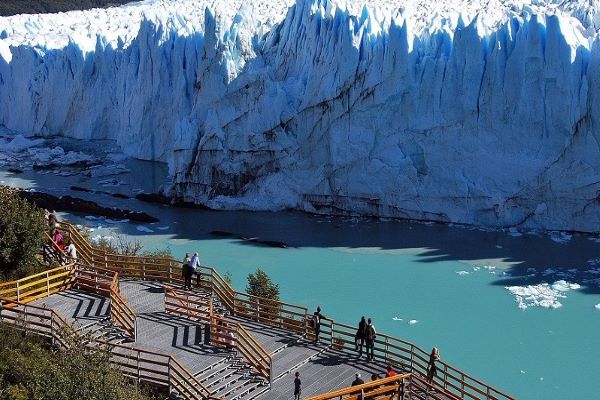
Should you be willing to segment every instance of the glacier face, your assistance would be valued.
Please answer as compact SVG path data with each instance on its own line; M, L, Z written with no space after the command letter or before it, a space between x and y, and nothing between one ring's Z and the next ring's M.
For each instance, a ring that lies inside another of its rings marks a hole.
M115 9L68 13L56 18L29 15L0 19L0 125L28 134L115 139L129 156L169 162L171 195L217 208L256 209L297 209L320 212L386 216L492 226L597 231L600 223L600 45L596 1L509 1L469 2L454 0L436 2L399 0L387 2L387 9L342 5L329 0L259 1L253 4L164 0L144 2Z

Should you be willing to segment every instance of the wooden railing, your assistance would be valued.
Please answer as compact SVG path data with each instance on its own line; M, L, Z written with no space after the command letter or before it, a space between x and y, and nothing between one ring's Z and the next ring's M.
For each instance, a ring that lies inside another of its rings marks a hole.
M115 344L95 339L87 344L93 346L102 345L110 354L110 362L119 367L127 377L165 386L171 390L175 390L187 400L221 400L212 395L211 391L204 385L184 366L174 356L124 345ZM0 321L12 324L16 329L41 336L49 339L63 348L69 348L74 342L69 337L75 337L79 335L66 320L52 309L30 305L5 298L0 298L0 303L4 305L0 310Z
M174 357L167 354L147 350L124 345L117 345L104 342L98 342L110 348L111 354L111 363L118 366L124 375L138 381L144 381L168 387L170 391L175 390L186 399L191 400L219 399L213 396L211 391L201 382L183 365Z
M301 334L310 334L312 329L308 327L308 313L306 307L299 306L257 297L236 291L211 267L201 267L201 275L200 288L210 290L232 314L254 320ZM84 249L85 257L95 266L116 271L123 277L127 277L167 282L173 284L182 284L181 265L179 261L167 258L124 256L109 254L92 246L77 231L76 227L68 223L61 223L61 228L68 232L78 249ZM480 400L514 399L513 397L442 361L437 361L438 371L433 381L436 385L456 395L461 399ZM385 362L390 362L417 375L426 376L429 353L413 343L378 333L375 345L375 358ZM325 340L329 340L332 346L344 351L354 352L354 336L356 328L330 320L324 320L321 329L321 337Z
M72 342L69 338L77 336L76 332L66 321L63 317L53 310L41 307L35 306L5 298L0 298L0 322L5 322L10 323L17 329L28 333L32 333L50 339L53 344L57 344L62 348L69 348Z
M137 337L137 322L135 313L126 300L120 293L119 280L119 275L115 271L110 288L111 319L114 324L121 327L127 334L131 338L135 341Z
M165 297L165 312L206 323L211 323L212 307L212 298L210 295L206 296L198 295L193 292L187 291L164 285Z
M70 288L74 284L73 264L70 264L31 275L15 281L0 283L0 297L18 302L27 303L40 299ZM13 306L12 303L5 306L8 307Z
M247 363L257 371L259 375L266 379L270 384L272 381L272 356L242 325L236 322L214 314L210 325L211 331L211 342L214 346L221 347L226 347L236 351L244 358Z
M342 399L347 400L370 399L392 399L395 395L399 399L404 399L404 393L406 392L411 375L409 372L405 374L399 374L391 377L380 379L359 385L353 386L328 393L309 397L304 400L335 400Z
M173 287L165 286L165 312L210 324L210 338L211 344L217 347L229 348L238 352L246 361L252 367L263 377L271 383L272 377L272 356L241 324L216 314L214 310L212 297L199 295L189 291L184 291Z

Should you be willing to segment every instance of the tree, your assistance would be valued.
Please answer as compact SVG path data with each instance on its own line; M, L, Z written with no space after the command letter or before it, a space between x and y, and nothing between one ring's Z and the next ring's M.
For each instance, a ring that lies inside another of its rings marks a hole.
M49 228L44 216L44 211L34 205L19 197L18 192L11 188L2 186L0 191L0 273L4 278L8 278L23 275L31 272L31 266L35 264L35 257L39 252L44 240L44 232Z
M279 285L272 282L269 276L261 268L257 268L256 272L248 274L247 280L248 282L246 289L248 294L256 296L270 299L275 300L279 300Z

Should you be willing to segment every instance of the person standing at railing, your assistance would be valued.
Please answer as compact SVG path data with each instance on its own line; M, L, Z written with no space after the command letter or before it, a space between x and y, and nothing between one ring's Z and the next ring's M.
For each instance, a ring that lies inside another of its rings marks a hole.
M300 400L301 394L301 381L299 372L296 372L295 374L294 385L294 400Z
M190 264L191 270L193 274L196 274L196 281L198 288L200 285L200 277L201 277L200 273L200 269L201 265L199 259L199 253L197 252L196 251L191 259ZM191 281L190 283L190 289L191 287Z
M363 347L365 343L366 335L367 323L364 316L363 315L359 323L357 331L355 335L355 350L359 352L359 357L362 356Z
M192 270L190 265L191 263L191 259L189 255L189 253L186 253L184 258L182 262L182 277L184 281L184 290L191 290L191 284Z
M427 381L428 383L432 383L433 379L436 375L437 371L437 367L435 363L440 360L439 350L435 347L434 347L431 352L429 361L427 369Z
M374 356L374 346L376 338L376 331L371 319L369 317L366 332L366 347L367 359L369 360L373 360Z
M315 332L315 343L319 342L320 331L321 327L321 320L325 317L321 314L321 310L319 305L313 315L313 325Z

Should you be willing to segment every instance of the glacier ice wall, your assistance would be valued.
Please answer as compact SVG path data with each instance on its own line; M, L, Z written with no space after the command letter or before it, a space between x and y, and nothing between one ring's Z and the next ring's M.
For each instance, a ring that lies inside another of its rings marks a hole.
M402 15L380 17L368 7L355 14L327 0L298 0L281 20L266 31L249 6L243 7L225 24L207 7L198 30L184 33L159 20L145 18L132 41L112 43L97 35L95 47L84 49L75 39L59 49L30 44L0 48L0 125L29 134L115 139L127 153L139 158L167 161L170 169L169 192L172 196L218 208L255 209L298 209L315 212L386 216L493 226L598 231L600 222L600 43L595 32L595 16L576 7L574 13L532 13L525 7L510 13L490 29L478 15L471 20L441 18L429 29L414 29L415 21Z

